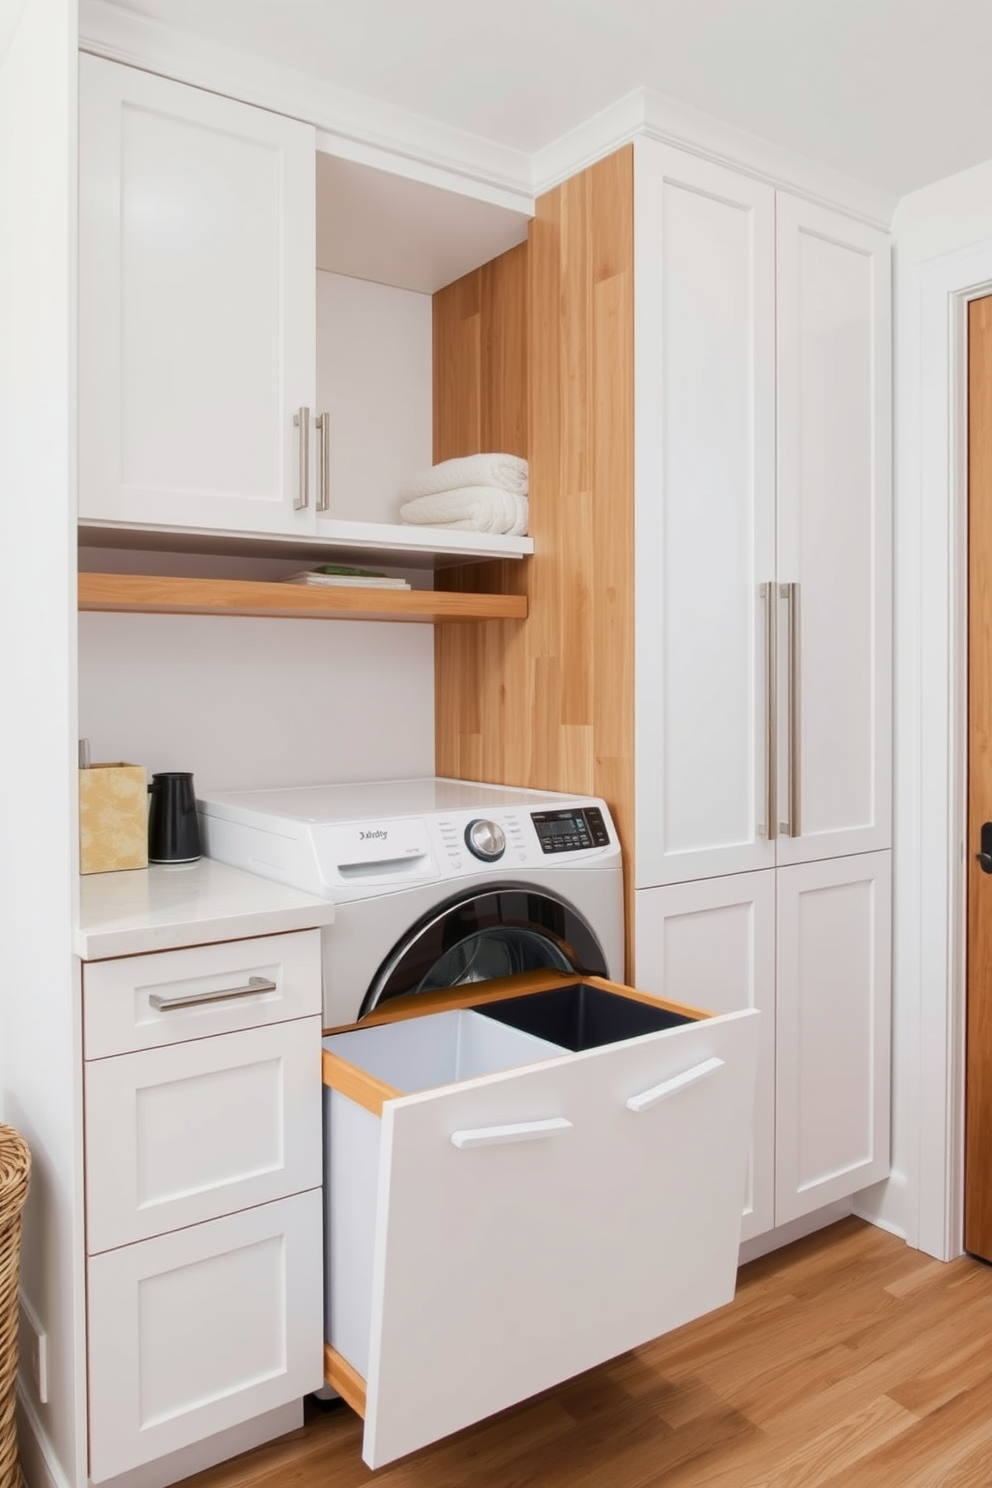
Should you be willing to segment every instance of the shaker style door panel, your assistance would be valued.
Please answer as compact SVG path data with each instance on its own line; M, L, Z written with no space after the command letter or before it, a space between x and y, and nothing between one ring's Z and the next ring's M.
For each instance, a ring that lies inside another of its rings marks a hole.
M636 887L774 866L774 845L768 840L769 796L767 636L768 599L761 589L774 579L774 192L770 187L653 142L635 144L636 402L635 416L636 660Z
M674 1002L700 1007L721 1014L752 1007L761 1010L753 1128L741 1237L744 1241L774 1226L775 1062L775 873L770 870L636 892L637 986Z
M322 1385L321 1265L321 1191L317 1190L100 1255L88 1261L88 1318L90 1477L98 1483L298 1399Z
M889 1170L891 910L891 853L885 852L790 867L778 871L777 1183L776 1224L784 1224L886 1177Z
M778 559L779 702L778 863L792 863L886 848L891 845L891 628L890 245L886 234L780 193L778 200Z
M87 1253L93 1254L321 1185L322 1175L321 1138L320 1018L312 1017L87 1063L85 1072Z
M300 406L313 407L315 380L315 132L310 126L124 66L83 54L80 58L80 245L79 509L81 519L261 532L307 532L314 526L313 504L297 512L301 446L292 421Z

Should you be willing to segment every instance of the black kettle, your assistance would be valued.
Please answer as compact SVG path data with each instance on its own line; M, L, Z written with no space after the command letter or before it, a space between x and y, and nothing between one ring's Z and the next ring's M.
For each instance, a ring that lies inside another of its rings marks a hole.
M166 772L154 774L148 787L150 798L148 825L148 857L150 863L167 864L196 862L202 855L192 772Z

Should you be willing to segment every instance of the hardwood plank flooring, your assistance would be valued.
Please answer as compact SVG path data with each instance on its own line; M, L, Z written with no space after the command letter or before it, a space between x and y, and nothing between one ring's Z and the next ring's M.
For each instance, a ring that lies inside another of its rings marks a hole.
M362 1423L346 1408L310 1413L302 1430L187 1481L187 1488L355 1488L371 1482L390 1488L623 1488L991 1488L992 1470L992 1268L966 1257L944 1265L853 1217L742 1269L735 1302L710 1316L374 1474L360 1461Z

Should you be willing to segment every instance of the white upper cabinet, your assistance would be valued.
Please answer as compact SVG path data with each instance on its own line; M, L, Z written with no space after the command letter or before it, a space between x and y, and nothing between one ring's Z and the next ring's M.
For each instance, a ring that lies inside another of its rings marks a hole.
M775 496L774 190L765 184L657 144L638 141L635 147L635 385L636 699L637 887L775 865L774 845L768 834L769 812L765 610L760 591L775 571Z
M891 843L891 614L890 249L886 234L780 193L777 212L778 452L778 591L779 646L778 731L779 863L794 863L885 848Z
M310 126L85 54L80 59L80 154L79 517L156 525L296 534L314 530L314 491L307 495L296 414L315 403L315 132Z
M639 888L882 849L890 844L891 655L890 254L886 234L737 174L651 142L638 142L635 151L636 884Z

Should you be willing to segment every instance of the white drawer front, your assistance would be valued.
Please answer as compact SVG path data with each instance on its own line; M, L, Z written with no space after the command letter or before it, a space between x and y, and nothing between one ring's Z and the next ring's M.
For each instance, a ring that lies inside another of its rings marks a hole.
M732 1299L735 1284L760 1015L748 1010L386 1103L383 1109L364 1457L374 1468L680 1325Z
M88 1262L88 1308L90 1475L97 1483L304 1396L322 1384L321 1296L321 1195L317 1190L93 1258Z
M320 1017L314 1017L89 1063L85 1070L87 1251L93 1254L317 1186L321 1183L321 1134Z
M90 1060L321 1013L320 930L312 930L163 952L83 965L84 1055Z

